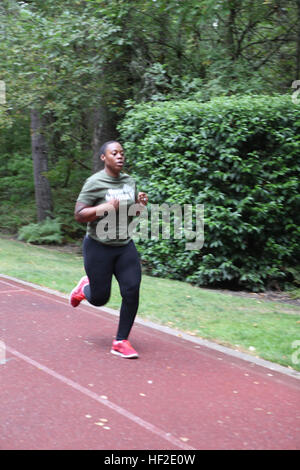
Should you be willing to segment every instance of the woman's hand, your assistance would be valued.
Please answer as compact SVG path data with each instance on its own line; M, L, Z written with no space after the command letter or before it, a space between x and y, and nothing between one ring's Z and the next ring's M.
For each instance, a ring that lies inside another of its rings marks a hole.
M119 203L120 203L119 199L111 198L113 199L110 199L107 203L108 206L112 206L111 209L111 210L113 209L118 210L119 208ZM99 207L101 207L100 205Z
M148 202L148 195L144 192L139 192L138 195L137 202L142 205L146 206Z

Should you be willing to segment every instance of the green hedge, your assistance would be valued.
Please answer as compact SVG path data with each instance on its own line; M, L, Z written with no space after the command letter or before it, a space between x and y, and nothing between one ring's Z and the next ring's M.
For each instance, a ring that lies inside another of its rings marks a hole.
M142 240L138 242L142 257L151 274L189 281L200 286L227 286L233 288L244 288L257 291L295 281L299 256L299 169L300 105L293 104L291 96L246 96L217 99L206 103L185 101L140 104L128 112L119 129L125 147L129 171L136 175L141 188L148 192L151 204L204 204L205 226L205 241L202 250L185 250L185 240Z

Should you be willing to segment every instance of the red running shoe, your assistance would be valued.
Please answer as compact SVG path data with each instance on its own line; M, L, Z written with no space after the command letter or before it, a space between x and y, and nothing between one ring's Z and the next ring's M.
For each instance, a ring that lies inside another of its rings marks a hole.
M118 355L124 358L138 358L138 354L131 345L129 341L127 340L118 341L114 340L113 343L111 351L112 354Z
M85 276L81 278L79 282L76 286L72 291L69 298L69 302L71 306L76 307L80 304L81 301L85 299L85 296L83 290L85 286L89 284L89 281L87 276Z

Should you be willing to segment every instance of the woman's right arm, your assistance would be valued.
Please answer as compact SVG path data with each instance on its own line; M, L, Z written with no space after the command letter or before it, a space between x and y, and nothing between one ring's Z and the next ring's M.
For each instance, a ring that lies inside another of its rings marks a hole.
M74 216L76 221L80 223L84 223L91 222L104 215L108 212L112 210L117 210L119 206L119 200L115 199L112 199L105 203L95 206L88 206L81 202L77 202L75 206Z

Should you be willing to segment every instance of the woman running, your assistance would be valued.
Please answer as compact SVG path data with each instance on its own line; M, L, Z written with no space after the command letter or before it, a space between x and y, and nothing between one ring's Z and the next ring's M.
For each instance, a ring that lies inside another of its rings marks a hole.
M125 358L137 358L138 354L131 345L128 338L135 319L138 308L141 277L141 267L138 253L128 231L128 226L133 217L123 217L128 214L128 208L137 203L144 207L147 203L149 198L145 192L137 192L134 179L122 171L125 161L124 149L118 141L108 141L100 148L100 158L104 164L104 169L96 173L87 179L77 199L74 215L76 220L81 223L87 223L87 232L83 242L83 249L84 265L87 276L84 276L70 294L70 304L76 308L84 298L94 306L103 306L108 302L110 295L112 278L113 274L119 283L122 300L118 328L116 338L113 342L111 352Z

